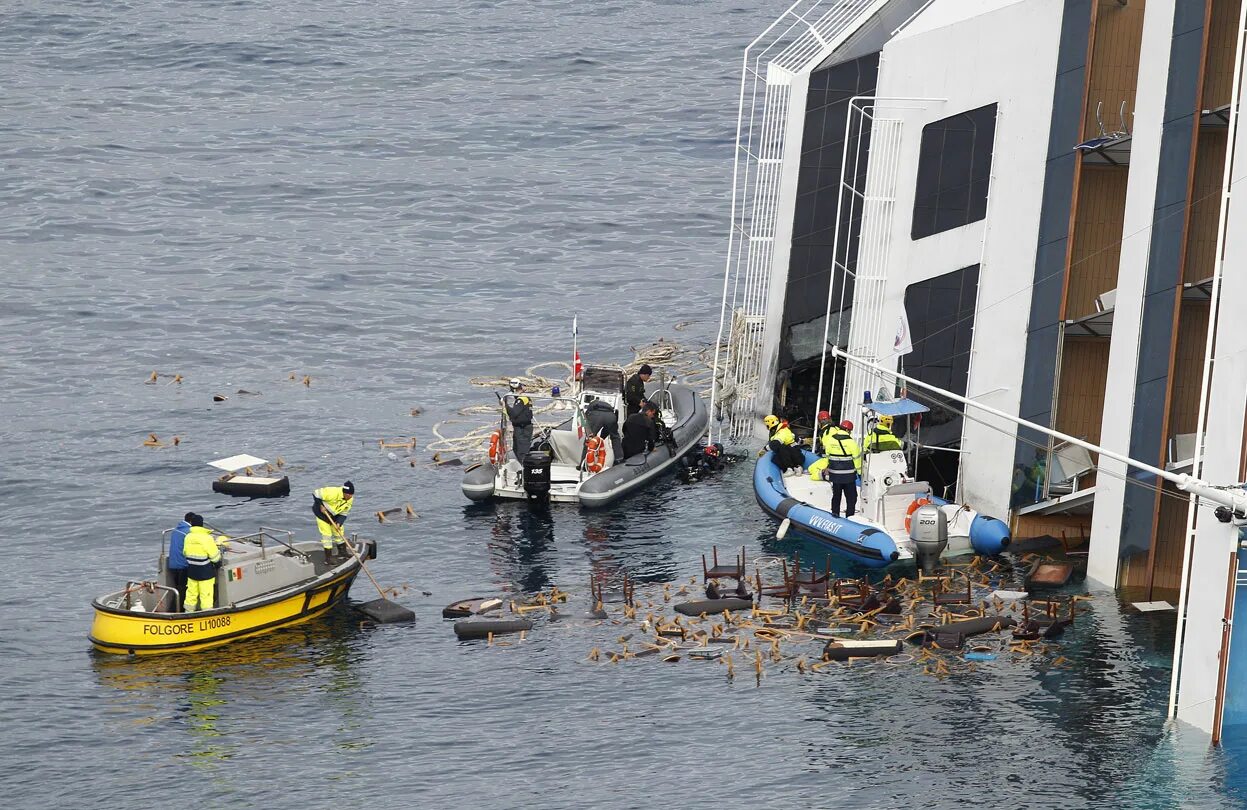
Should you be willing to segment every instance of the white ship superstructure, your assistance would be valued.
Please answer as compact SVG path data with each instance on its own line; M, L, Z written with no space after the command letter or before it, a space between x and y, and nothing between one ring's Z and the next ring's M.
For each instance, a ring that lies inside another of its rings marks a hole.
M1165 471L1231 486L1247 478L1247 323L1232 306L1246 297L1247 242L1247 206L1230 194L1241 174L1244 8L1238 0L798 0L749 48L745 58L717 401L722 433L750 439L766 412L812 423L816 411L848 409L879 381L874 371L830 359L827 343L1009 415ZM1247 676L1247 641L1231 643L1237 576L1238 527L1214 518L1212 502L1193 499L1168 480L996 416L947 403L923 423L917 463L941 493L1011 519L1015 535L1090 537L1088 577L1133 599L1178 603L1179 638L1173 708L1178 718L1218 735L1217 723L1247 726L1247 697L1234 687Z

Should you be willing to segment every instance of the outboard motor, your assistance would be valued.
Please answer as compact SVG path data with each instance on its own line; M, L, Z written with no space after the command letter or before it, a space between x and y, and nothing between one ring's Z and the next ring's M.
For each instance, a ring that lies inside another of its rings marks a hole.
M544 500L548 499L551 487L551 471L552 459L550 453L537 451L528 453L523 460L523 485L529 500Z
M920 570L929 573L938 568L941 554L948 545L948 528L946 515L935 504L926 504L917 508L912 514L910 520L910 538L914 541L917 551L917 562Z

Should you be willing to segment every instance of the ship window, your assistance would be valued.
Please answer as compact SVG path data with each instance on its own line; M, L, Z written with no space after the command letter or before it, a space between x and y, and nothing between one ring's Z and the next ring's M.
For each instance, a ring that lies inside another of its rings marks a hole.
M916 240L981 220L985 217L992 158L997 105L993 104L927 124L922 133L911 236Z
M966 395L975 315L979 265L969 267L909 285L906 290L904 302L914 348L912 352L900 358L904 371L917 379L962 395ZM933 409L923 417L921 428L922 445L929 447L959 447L964 422L959 408L942 406L937 398L925 401ZM938 495L950 491L957 481L960 455L937 451L919 452L917 471L918 477L931 483Z

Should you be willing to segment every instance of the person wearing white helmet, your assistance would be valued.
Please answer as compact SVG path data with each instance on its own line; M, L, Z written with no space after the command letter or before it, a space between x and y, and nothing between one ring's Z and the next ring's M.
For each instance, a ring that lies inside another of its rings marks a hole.
M532 426L533 418L532 401L527 395L523 394L524 386L519 378L512 378L509 382L510 395L506 399L510 401L505 405L508 417L512 426L512 434L514 458L522 463L531 446L533 430Z

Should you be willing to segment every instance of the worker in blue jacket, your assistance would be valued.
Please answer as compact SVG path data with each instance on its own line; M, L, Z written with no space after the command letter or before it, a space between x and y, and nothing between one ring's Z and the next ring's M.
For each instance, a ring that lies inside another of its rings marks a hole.
M190 521L195 513L187 512L182 521L178 523L170 533L168 550L166 560L166 568L169 574L170 586L176 589L178 593L178 606L167 606L170 611L180 608L185 602L187 586L187 562L184 552L184 544L185 538L192 525Z

